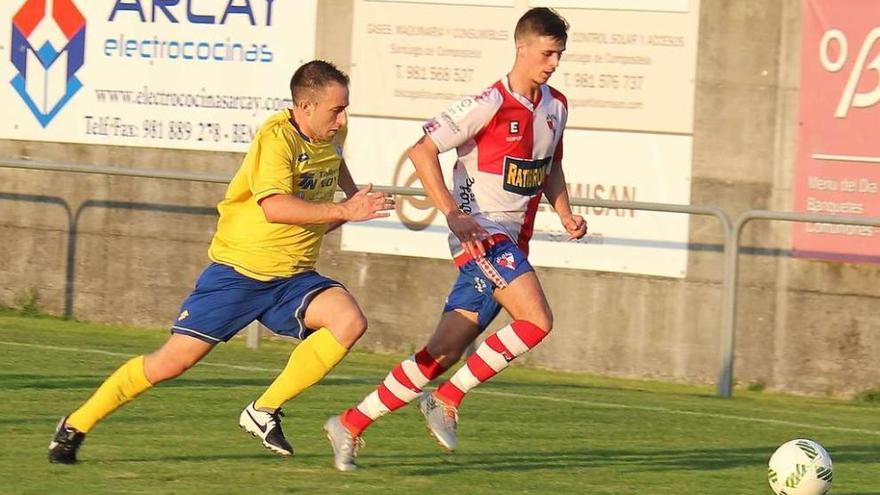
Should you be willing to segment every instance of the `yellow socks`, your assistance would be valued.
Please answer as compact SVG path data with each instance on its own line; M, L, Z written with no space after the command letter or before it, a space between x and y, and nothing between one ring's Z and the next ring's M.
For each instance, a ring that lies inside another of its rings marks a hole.
M83 433L89 432L94 426L99 421L152 386L145 376L144 367L144 356L138 356L128 361L107 378L103 383L87 401L67 418L67 424Z
M321 380L325 376L341 361L348 351L332 334L327 328L321 328L301 342L293 351L287 364L280 374L262 395L255 402L255 408L262 410L274 410L279 408L286 402Z
M256 402L255 408L273 410L279 408L284 403L319 381L339 363L349 350L338 342L328 329L322 327L303 341L294 349L286 366L275 380ZM144 356L138 356L128 361L109 376L88 400L67 418L67 424L80 432L87 433L102 419L152 386L145 376L144 367Z

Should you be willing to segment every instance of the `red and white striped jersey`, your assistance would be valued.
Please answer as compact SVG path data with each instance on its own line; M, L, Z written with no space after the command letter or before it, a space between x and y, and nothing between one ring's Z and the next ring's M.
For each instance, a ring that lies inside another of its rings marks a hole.
M528 242L532 235L535 216L546 179L554 163L562 159L562 137L567 118L567 100L561 93L547 85L541 85L538 101L534 102L512 91L506 77L476 96L465 98L426 123L422 128L442 153L456 147L458 157L453 170L453 193L460 210L474 217L490 235L502 234L510 238L524 253L528 254ZM449 238L450 249L454 257L464 252L459 241L451 232Z

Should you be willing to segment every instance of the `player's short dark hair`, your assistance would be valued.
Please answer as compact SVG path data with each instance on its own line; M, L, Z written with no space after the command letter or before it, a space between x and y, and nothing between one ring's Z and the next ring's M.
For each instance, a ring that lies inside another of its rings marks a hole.
M349 84L349 77L332 63L322 60L315 60L305 63L297 69L293 75L290 82L290 89L292 98L295 103L305 98L309 97L332 82L335 82L347 87Z
M528 35L549 36L563 42L567 41L567 32L569 28L569 23L553 9L544 7L537 7L529 10L518 20L515 30L514 36L517 41Z

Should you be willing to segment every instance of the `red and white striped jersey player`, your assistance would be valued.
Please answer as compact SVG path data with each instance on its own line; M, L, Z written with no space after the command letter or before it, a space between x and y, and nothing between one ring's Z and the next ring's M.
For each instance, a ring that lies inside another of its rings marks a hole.
M398 364L378 387L355 406L328 420L324 425L334 451L334 467L344 471L356 469L354 461L363 431L379 417L418 399L432 436L447 450L455 450L457 441L458 408L468 391L502 371L512 360L535 347L552 329L553 318L541 285L526 256L537 209L542 194L547 197L573 241L586 235L585 219L571 212L561 163L563 134L568 114L566 97L546 84L558 65L566 43L568 23L551 8L532 8L521 17L515 30L516 58L511 73L475 97L465 98L423 125L425 134L408 152L427 193L446 218L450 229L449 244L459 273L435 332L423 349ZM451 377L432 392L422 392L425 386L458 361L465 350L498 314L502 306L514 321L488 337ZM446 188L438 155L454 148L457 152L452 193Z

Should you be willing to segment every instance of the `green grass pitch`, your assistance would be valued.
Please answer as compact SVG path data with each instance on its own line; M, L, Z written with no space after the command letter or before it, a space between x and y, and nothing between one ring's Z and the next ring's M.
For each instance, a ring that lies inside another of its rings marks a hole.
M776 446L790 439L808 436L827 447L835 463L833 495L880 495L880 407L875 403L797 397L739 390L731 401L714 397L713 388L615 379L514 367L472 393L462 405L458 452L443 454L428 436L416 407L411 406L381 420L365 433L367 445L359 457L360 471L340 474L330 466L331 452L321 429L324 420L367 394L400 357L353 352L327 379L287 405L284 427L297 452L292 458L275 457L237 427L238 412L261 392L287 360L292 344L280 341L265 342L259 351L248 350L241 339L218 347L205 361L177 380L155 387L105 420L87 437L77 466L49 465L45 451L57 419L83 401L126 357L151 351L165 339L165 331L114 327L46 318L26 318L0 311L0 494L103 494L338 493L551 494L751 495L772 494L766 482L766 462Z

